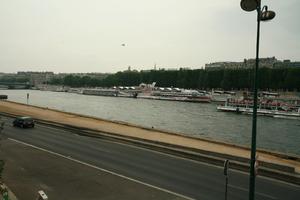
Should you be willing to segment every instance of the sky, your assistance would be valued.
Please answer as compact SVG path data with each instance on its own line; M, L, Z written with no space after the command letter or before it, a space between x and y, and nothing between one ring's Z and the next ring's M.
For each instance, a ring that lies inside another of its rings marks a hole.
M52 71L56 73L98 72L103 73L112 73L126 70L130 65L133 70L153 69L155 64L157 68L176 68L185 67L194 69L204 67L206 63L222 61L241 61L245 58L254 58L256 41L256 12L246 12L240 9L240 0L108 0L0 0L0 72L13 73L19 71ZM276 11L276 16L272 21L261 23L260 48L260 57L275 57L280 60L287 59L294 61L300 61L300 0L262 0L263 5L267 4L270 10Z

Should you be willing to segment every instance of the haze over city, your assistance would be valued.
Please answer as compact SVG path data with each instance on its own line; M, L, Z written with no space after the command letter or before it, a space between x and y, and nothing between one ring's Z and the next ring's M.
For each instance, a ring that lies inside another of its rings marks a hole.
M133 69L139 70L152 68L156 64L158 68L177 68L181 67L198 68L204 67L206 63L221 61L241 61L245 58L255 58L256 26L256 12L245 13L240 7L240 1L234 0L221 1L217 0L206 1L202 0L177 1L169 0L162 1L154 0L101 1L91 0L87 1L79 0L26 0L0 1L0 33L0 72L35 71L71 72L114 72L126 70L129 65ZM300 60L300 36L299 11L300 5L298 0L292 0L286 1L275 0L262 2L268 4L276 13L276 17L271 23L261 23L261 34L260 57L266 57L274 56L280 59Z

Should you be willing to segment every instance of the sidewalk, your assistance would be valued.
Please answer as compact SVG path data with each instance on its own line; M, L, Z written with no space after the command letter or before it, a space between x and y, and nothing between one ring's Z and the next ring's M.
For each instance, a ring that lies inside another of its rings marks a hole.
M180 146L198 150L202 150L244 158L250 158L250 151L246 148L224 143L189 137L175 133L146 128L126 123L117 122L80 115L60 111L51 109L43 108L5 101L0 101L0 112L18 115L26 115L38 119L56 123L75 126L81 128L91 129L107 133L116 134L144 140ZM259 160L265 162L288 166L294 168L295 173L300 173L300 158L288 159L290 157L279 154L266 152L259 152Z
M9 200L18 200L14 193L3 183L0 182L0 185L1 189L4 188L6 188L8 193ZM0 200L3 200L3 196L1 194L0 196Z

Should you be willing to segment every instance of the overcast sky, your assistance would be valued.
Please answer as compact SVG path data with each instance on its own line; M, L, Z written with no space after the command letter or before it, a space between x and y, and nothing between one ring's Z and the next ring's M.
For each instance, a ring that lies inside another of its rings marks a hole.
M256 26L256 12L244 12L240 7L240 0L84 0L0 0L0 72L32 71L77 72L111 72L124 71L129 65L133 69L152 69L155 63L158 68L177 68L181 67L200 68L207 63L219 61L241 61L245 58L255 58ZM261 34L260 57L276 57L280 59L288 59L300 61L300 0L263 0L262 2L269 5L269 9L276 11L276 16L274 20L261 24Z

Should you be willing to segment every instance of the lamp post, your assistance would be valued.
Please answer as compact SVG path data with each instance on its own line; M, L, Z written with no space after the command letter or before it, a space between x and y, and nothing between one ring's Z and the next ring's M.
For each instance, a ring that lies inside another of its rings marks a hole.
M258 82L258 77L257 72L258 74L259 58L259 49L260 27L260 21L267 21L273 19L275 16L275 12L271 11L268 11L268 7L267 6L263 6L262 10L261 7L261 0L241 0L240 5L243 10L249 12L256 10L257 12L257 29L256 50L256 58L254 74L254 82L253 89L254 87L253 98L253 108L252 129L251 154L250 167L250 171L249 192L249 200L253 200L254 199L255 189L255 171L256 151L256 140L257 118L257 114L258 88L257 90Z

